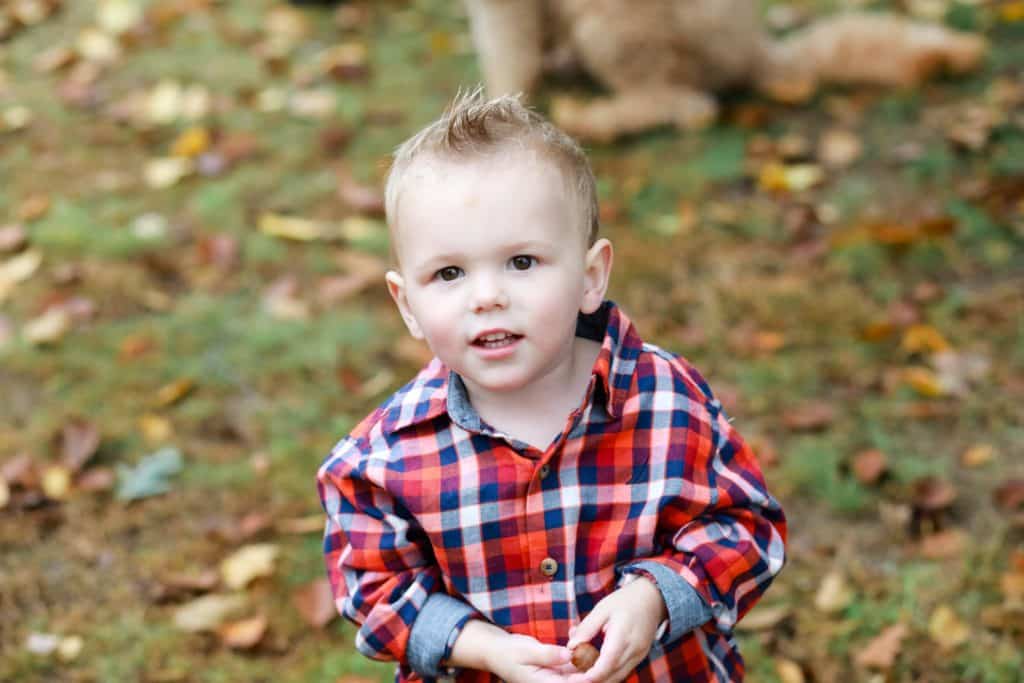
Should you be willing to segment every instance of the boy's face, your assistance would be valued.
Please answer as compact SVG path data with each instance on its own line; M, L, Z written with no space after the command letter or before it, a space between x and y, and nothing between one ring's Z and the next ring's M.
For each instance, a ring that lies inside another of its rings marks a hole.
M400 271L387 273L388 287L413 337L426 340L432 351L449 367L461 375L471 391L516 391L572 362L576 313L596 311L603 299L611 266L611 245L604 239L587 248L577 200L567 194L564 180L556 165L529 151L514 150L481 159L450 161L433 158L419 159L408 169L393 236Z

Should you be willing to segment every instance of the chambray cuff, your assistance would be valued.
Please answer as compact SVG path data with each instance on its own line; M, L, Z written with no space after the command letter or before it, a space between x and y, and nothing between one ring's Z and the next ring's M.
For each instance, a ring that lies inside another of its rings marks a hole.
M434 593L429 596L413 623L408 641L406 655L410 667L424 677L437 678L446 674L440 664L448 653L448 644L453 631L462 628L475 611L472 607L462 601L443 593Z
M623 567L623 573L633 573L642 572L650 574L654 579L665 603L668 616L668 631L661 638L662 644L669 644L688 632L710 620L714 614L696 590L682 577L661 563L650 561L642 561Z

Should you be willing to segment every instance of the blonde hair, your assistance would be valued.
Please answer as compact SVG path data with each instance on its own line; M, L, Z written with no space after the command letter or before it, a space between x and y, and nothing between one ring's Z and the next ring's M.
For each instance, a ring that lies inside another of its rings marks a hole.
M519 95L506 95L486 100L480 87L459 93L438 119L421 130L396 149L386 183L385 202L387 219L393 230L397 222L398 208L405 172L420 156L431 155L445 159L478 158L514 145L534 149L554 162L564 177L570 194L578 201L588 246L596 242L599 226L596 184L592 169L582 149L574 140L543 117L523 104Z

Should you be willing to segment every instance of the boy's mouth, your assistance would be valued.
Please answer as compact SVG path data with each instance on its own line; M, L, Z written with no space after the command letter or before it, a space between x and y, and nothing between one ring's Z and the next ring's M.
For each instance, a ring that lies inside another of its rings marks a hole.
M492 349L499 348L510 345L523 337L519 335L506 331L487 331L477 336L471 343L475 346L483 348Z

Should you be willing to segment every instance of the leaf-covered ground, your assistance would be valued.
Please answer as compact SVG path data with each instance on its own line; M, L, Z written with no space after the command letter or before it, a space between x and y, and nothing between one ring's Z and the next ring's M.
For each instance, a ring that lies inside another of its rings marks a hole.
M0 13L0 679L34 681L385 681L391 669L353 653L351 626L323 610L319 511L312 475L332 443L421 364L425 351L407 338L381 284L387 257L379 194L389 149L438 113L457 88L479 80L463 14L455 0L387 0L299 10L267 1L10 0ZM993 51L983 71L910 91L826 90L808 105L788 108L741 93L728 97L721 123L698 135L659 131L591 150L600 185L605 230L618 249L612 292L648 339L687 355L706 375L762 458L770 484L790 515L789 566L739 631L753 681L1016 681L1024 667L1024 10L1022 2L913 0L878 4L987 34ZM842 6L842 2L764 3L777 27Z

